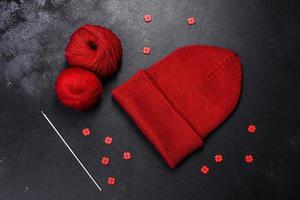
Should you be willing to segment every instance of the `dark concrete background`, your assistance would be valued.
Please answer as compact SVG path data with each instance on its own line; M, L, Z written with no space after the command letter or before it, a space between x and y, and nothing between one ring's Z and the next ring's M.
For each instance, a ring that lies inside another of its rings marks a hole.
M134 199L139 200L164 199L299 199L299 148L300 144L299 131L300 112L299 103L300 66L299 55L299 0L282 1L266 0L208 0L170 1L120 0L51 0L13 1L0 2L0 129L0 200L107 199ZM215 45L232 49L240 55L243 65L243 90L239 106L232 116L205 141L205 146L191 156L176 169L171 171L129 118L111 97L111 90L132 76L139 67L144 68L178 47L195 43ZM67 109L56 101L53 89L53 84L59 71L65 67L64 49L72 31L86 23L98 24L109 27L121 38L124 50L122 66L119 72L112 78L104 81L104 93L101 103L90 111L82 113ZM98 191L41 115L41 108L49 116L84 163L104 189L102 193ZM107 168L99 165L99 158L103 155L110 155L112 162ZM243 158L246 153L252 153L255 157L255 162L251 165L244 164ZM213 155L219 152L224 155L224 162L220 165L213 163ZM128 162L122 161L121 154L126 150L133 152L133 159ZM257 132L254 136L247 133L246 129L249 122L257 125ZM83 127L90 127L94 133L85 139L80 132ZM198 172L202 164L207 164L212 170L205 176ZM106 184L105 179L109 176L116 176L117 184L111 187ZM150 45L152 49L151 55L145 56L140 52L144 45ZM113 145L107 146L103 144L103 139L107 134L113 137ZM196 26L187 26L186 19L193 15L197 20ZM143 21L143 15L150 13L154 21L147 25Z

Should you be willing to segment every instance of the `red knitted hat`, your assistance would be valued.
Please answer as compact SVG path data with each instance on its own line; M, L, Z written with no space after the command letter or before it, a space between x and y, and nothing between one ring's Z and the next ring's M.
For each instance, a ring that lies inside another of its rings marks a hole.
M170 54L145 70L140 70L131 78L126 82L113 90L113 96L130 116L143 133L156 148L166 161L170 167L174 167L183 159L188 155L203 145L203 139L223 122L235 108L239 98L241 86L241 69L240 58L234 53L227 49L210 46L205 46L196 45L179 48Z

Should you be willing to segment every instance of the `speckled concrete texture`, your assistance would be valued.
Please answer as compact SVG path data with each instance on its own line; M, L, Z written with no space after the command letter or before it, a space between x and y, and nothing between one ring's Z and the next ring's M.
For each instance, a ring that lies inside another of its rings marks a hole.
M135 200L170 199L174 200L217 199L299 199L299 149L300 145L299 130L299 80L300 74L299 41L299 1L249 0L121 0L1 0L0 5L0 193L0 200L80 200L84 199ZM243 68L243 91L238 108L227 121L206 139L205 146L187 159L175 170L169 169L150 143L144 137L129 117L111 97L111 90L131 77L138 69L147 67L178 47L191 44L204 44L222 46L233 50L241 57ZM61 105L55 97L53 86L57 75L65 66L64 49L72 32L86 23L97 24L110 28L121 38L124 51L121 68L116 75L103 81L104 91L101 102L94 108L84 113L71 110ZM41 108L47 114L105 191L99 192L41 115ZM100 158L105 155L110 156L111 161L109 166L103 167L99 162ZM255 162L250 165L243 162L244 156L249 153L254 154ZM214 163L213 156L220 152L225 158L221 164ZM254 135L247 134L247 127L251 122L258 128ZM80 130L88 126L92 131L91 137L83 137ZM121 154L125 151L131 151L133 156L130 161L124 161ZM203 164L210 166L210 172L205 176L200 173L200 168ZM105 181L110 176L115 176L117 181L114 186L108 186ZM104 145L103 140L109 134L113 139L113 145ZM153 18L152 23L146 23L142 20L145 14L151 14ZM145 56L142 51L144 46L151 46L151 55ZM198 22L193 26L187 25L186 20L192 16Z

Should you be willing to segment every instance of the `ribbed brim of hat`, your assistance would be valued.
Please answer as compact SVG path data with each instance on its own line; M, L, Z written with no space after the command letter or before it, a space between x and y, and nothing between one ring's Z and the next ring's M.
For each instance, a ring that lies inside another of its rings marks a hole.
M149 77L145 71L140 70L126 82L112 91L113 96L134 121L142 132L155 147L165 160L169 166L173 168L187 156L202 146L203 142L202 138L198 135L184 118L168 100L165 96Z

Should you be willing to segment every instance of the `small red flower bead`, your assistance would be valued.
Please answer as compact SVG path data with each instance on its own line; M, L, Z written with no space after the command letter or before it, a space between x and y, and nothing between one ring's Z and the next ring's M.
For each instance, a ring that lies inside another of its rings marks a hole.
M204 164L201 168L201 172L204 174L207 174L209 171L209 167L205 165Z
M146 55L150 54L151 50L150 47L144 47L143 49L143 53Z
M253 134L254 133L256 132L256 126L254 125L249 125L248 128L248 132Z
M254 159L254 158L251 154L247 154L249 155L246 155L244 159L245 159L245 162L251 164L249 163L253 163Z
M108 136L104 139L105 144L112 144L112 137Z
M214 157L216 163L221 163L223 160L223 156L220 154L216 154Z
M107 182L109 185L114 185L116 181L117 180L113 177L108 177Z
M102 165L108 165L110 161L109 157L105 156L101 158L101 161Z
M187 19L187 23L190 25L194 25L196 22L196 21L194 17L190 17Z
M148 23L152 21L152 16L148 14L144 16L144 20L147 24Z
M82 134L87 137L88 136L89 136L91 132L89 128L86 128L82 129Z
M129 152L124 152L123 155L123 159L126 160L130 160L131 158L131 153Z

